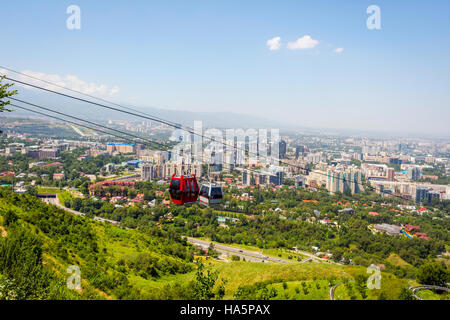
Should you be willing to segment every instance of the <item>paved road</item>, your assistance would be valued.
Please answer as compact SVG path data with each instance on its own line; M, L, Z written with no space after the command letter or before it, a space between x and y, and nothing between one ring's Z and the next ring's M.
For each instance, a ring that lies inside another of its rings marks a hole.
M449 288L437 286L425 285L415 285L417 286L413 286L409 287L409 290L411 290L414 298L418 300L423 300L423 299L416 295L416 291L423 290L436 290L449 292L450 290Z
M293 261L286 260L279 258L269 257L262 254L260 252L241 249L221 244L214 243L214 248L217 252L228 255L235 255L241 258L245 258L246 261L259 262L270 262L285 263L289 263ZM209 241L188 237L184 237L188 240L187 241L195 245L206 249L210 246L211 242Z
M342 265L342 264L329 260L322 259L311 253L305 251L299 250L298 249L294 251L298 253L299 253L308 257L308 258L302 261L303 262L315 261L318 262L326 262L338 265Z
M330 288L329 297L330 295L330 300L335 300L334 295L334 293L337 287L343 283L341 282L338 283L332 287Z
M60 204L58 197L57 196L54 198L43 198L42 200L47 203L54 205L66 211L79 216L85 217L85 214L66 207ZM113 224L114 225L118 225L119 223L118 221L110 220L99 217L94 217L93 219L100 222Z

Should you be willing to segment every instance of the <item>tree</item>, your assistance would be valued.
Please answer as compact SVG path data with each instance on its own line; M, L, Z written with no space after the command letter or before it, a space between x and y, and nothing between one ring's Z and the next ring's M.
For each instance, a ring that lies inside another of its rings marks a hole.
M75 211L79 211L81 208L83 204L83 203L82 199L78 198L74 198L76 199L73 199L73 203L72 207Z
M9 226L11 225L18 220L18 216L11 210L7 210L4 216L4 222L5 226Z
M359 292L364 300L367 296L367 277L363 274L358 274L355 278L356 288Z
M196 279L193 284L194 292L194 296L196 300L210 300L215 298L219 298L223 297L224 293L224 286L220 286L219 291L217 295L212 291L218 278L218 273L207 269L204 273L205 265L200 261L198 261L198 266L196 275Z
M414 300L414 298L411 291L408 287L404 286L402 287L401 287L399 295L399 300Z
M448 271L443 263L435 262L429 262L422 265L419 269L417 273L417 280L422 284L430 285L443 286L449 281L450 277L449 271Z
M216 251L213 243L210 243L209 247L208 248L208 256L215 258L217 258L219 255L220 254Z
M10 100L3 100L18 93L16 90L10 91L8 91L8 88L12 86L14 84L7 83L3 85L1 83L5 76L1 76L3 77L0 77L0 112L5 112L3 111L11 112L12 110L6 108L6 106L10 104ZM2 132L0 129L0 133Z
M11 284L6 286L7 291L14 288L14 298L19 300L32 299L41 299L45 297L48 291L50 276L46 270L44 270L42 263L42 245L38 238L33 234L24 229L18 228L11 228L8 238L0 238L0 273L3 277L3 289L6 284ZM0 292L0 296L4 296L6 292ZM12 295L8 292L8 296Z

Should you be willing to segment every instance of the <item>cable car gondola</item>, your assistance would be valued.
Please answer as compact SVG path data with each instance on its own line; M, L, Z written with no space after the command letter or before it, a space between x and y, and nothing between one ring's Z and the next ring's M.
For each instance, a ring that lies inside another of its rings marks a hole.
M199 201L204 204L209 205L220 204L222 200L223 196L222 187L220 186L209 183L202 185L199 196Z
M199 193L199 189L196 177L193 174L192 176L188 175L175 176L174 174L171 179L169 190L170 196L173 203L181 205L190 204L196 203L198 198Z

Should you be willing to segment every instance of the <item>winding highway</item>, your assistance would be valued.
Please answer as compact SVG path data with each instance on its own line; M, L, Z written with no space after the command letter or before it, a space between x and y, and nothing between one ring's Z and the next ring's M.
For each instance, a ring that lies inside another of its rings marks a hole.
M48 197L42 198L42 201L46 202L46 203L54 205L72 214L80 216L85 217L85 214L66 207L62 205L59 201L57 194L54 194L54 197ZM100 222L105 223L109 223L114 225L118 225L120 223L117 221L111 220L95 216L93 219Z
M422 298L416 295L416 292L422 290L434 290L450 292L450 289L446 287L435 286L429 285L417 285L415 286L408 287L410 291L411 289L413 297L418 300L423 300Z
M330 288L329 297L330 295L330 300L336 300L334 296L334 293L337 287L343 283L344 282L340 282Z
M292 261L287 260L279 258L271 257L264 255L260 252L247 250L221 244L213 243L215 250L220 253L227 255L232 255L239 256L242 260L244 257L246 261L259 262L266 262L287 263L291 263ZM189 237L185 237L188 242L205 249L209 248L212 242Z

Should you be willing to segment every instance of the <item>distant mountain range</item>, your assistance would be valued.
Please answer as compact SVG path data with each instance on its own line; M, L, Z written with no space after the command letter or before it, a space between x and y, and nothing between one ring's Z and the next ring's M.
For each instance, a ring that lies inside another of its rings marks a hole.
M283 128L287 125L280 122L253 115L225 112L193 112L189 111L165 109L152 107L132 106L120 102L121 105L138 110L135 113L145 116L144 113L152 117L160 118L175 123L193 127L195 121L203 121L203 127L228 128L253 128L257 129L262 128ZM137 120L148 121L146 119L127 114L78 101L60 97L37 95L27 91L22 91L19 99L39 105L44 107L62 112L88 120L100 120L104 121L111 120ZM29 116L34 113L18 109L14 112L14 116ZM53 113L25 105L25 107L49 114ZM111 107L122 109L122 108L112 105ZM97 100L96 102L103 104L107 104ZM95 100L87 98L87 100L95 101Z
M144 115L144 113L152 117L160 118L175 123L192 127L194 126L194 121L202 121L204 128L212 127L220 129L233 128L253 128L258 129L263 128L270 129L275 128L280 129L280 134L286 134L295 132L299 133L317 135L363 136L377 138L408 138L417 137L433 139L443 139L447 140L448 136L398 131L395 132L353 129L350 125L347 129L319 128L315 128L299 125L295 126L291 124L278 121L273 119L269 119L256 115L227 112L196 112L180 110L165 109L153 107L133 106L121 102L121 105L135 109L137 114ZM121 120L135 120L148 121L147 119L134 116L82 102L48 94L36 94L36 92L31 90L21 90L19 99L82 118L88 120L94 121ZM17 109L11 116L28 116L33 115L33 113ZM96 100L82 96L82 98L93 101ZM43 112L48 113L50 112L37 109L36 110ZM25 106L32 109L36 108ZM120 108L113 105L110 106ZM96 101L103 104L101 101Z

